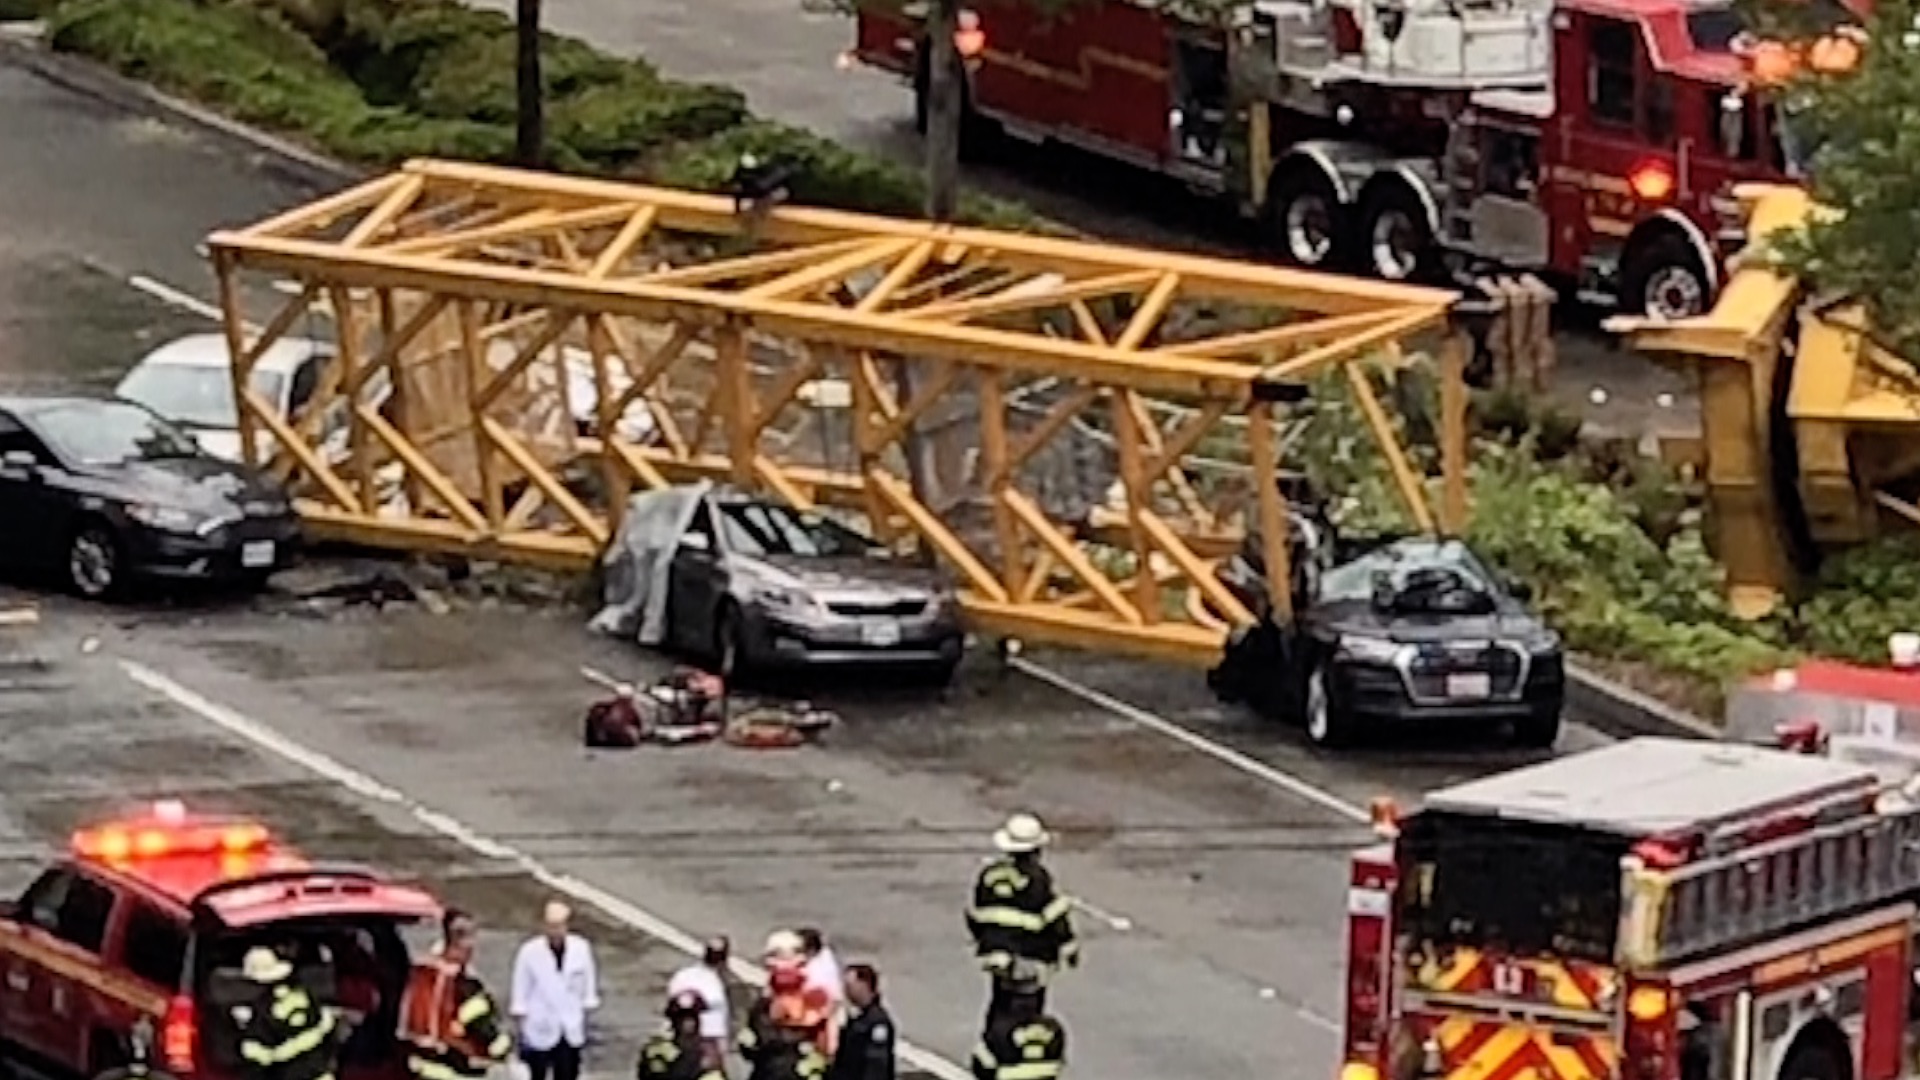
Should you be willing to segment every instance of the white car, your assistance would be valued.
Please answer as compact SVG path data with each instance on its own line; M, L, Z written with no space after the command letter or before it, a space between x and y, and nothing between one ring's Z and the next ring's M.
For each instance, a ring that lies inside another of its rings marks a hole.
M228 344L223 334L195 334L165 344L143 357L116 387L116 396L146 407L188 431L208 454L229 461L240 462L239 410L232 390ZM326 364L334 354L331 345L306 338L284 337L274 342L256 364L250 379L253 391L275 406L282 417L294 416L312 398Z

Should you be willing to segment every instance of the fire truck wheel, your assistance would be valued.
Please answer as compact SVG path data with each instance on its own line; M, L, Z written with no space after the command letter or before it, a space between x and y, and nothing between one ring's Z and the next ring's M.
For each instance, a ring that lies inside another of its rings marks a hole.
M1660 319L1677 319L1703 314L1711 303L1711 289L1708 272L1690 245L1681 236L1660 235L1629 253L1621 266L1619 306L1624 315Z
M1303 166L1284 169L1275 175L1269 198L1268 226L1271 239L1282 261L1290 265L1311 269L1326 268L1335 263L1340 256L1346 224L1345 210L1332 184L1315 170Z
M1383 280L1401 282L1419 277L1431 264L1434 240L1425 209L1418 197L1401 182L1391 181L1379 185L1363 199L1359 218L1366 272Z
M1838 1052L1845 1044L1838 1035L1831 1041L1817 1037L1809 1038L1804 1032L1796 1041L1778 1074L1780 1080L1850 1080L1852 1070L1848 1061Z

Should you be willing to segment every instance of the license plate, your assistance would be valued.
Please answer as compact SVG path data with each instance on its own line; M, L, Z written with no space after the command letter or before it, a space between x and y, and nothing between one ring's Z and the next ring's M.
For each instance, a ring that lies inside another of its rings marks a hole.
M890 622L876 622L862 626L862 639L866 645L874 647L888 647L898 644L901 638L900 628L897 624Z
M1448 675L1445 682L1447 697L1465 700L1491 697L1491 676L1484 673L1462 673Z
M275 545L273 541L256 541L243 544L241 551L241 563L244 568L255 569L271 567L275 561Z

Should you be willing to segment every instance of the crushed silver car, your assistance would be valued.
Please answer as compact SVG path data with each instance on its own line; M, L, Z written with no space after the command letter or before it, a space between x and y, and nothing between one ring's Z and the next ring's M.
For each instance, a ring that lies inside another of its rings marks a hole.
M963 654L964 636L953 591L940 571L898 562L879 544L833 519L729 489L700 484L635 495L606 561L605 607L593 620L597 629L652 645L709 658L726 678L777 668L868 665L910 668L942 682L950 679Z

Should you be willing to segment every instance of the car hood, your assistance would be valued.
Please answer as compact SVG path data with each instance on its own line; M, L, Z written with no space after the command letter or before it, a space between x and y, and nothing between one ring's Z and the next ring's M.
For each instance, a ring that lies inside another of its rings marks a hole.
M742 561L771 583L802 589L812 593L852 594L893 597L923 597L941 590L941 579L937 571L860 557L813 558L774 556L746 558Z
M214 515L279 512L287 506L285 492L278 485L243 465L209 456L146 461L91 468L85 471L97 480L110 483L129 499Z
M204 452L211 456L230 463L239 463L243 457L242 443L238 431L229 429L201 428L187 428L188 432Z
M1534 616L1521 612L1501 612L1480 616L1385 613L1374 610L1368 602L1353 602L1323 607L1317 614L1328 627L1341 633L1384 638L1414 644L1467 640L1511 640L1538 637L1544 633L1544 625Z

